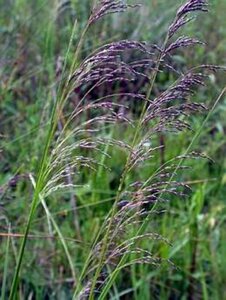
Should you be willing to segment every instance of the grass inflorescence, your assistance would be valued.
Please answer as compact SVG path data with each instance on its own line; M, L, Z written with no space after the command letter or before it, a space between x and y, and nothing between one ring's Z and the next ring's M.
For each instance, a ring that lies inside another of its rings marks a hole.
M39 135L34 146L35 152L32 168L21 167L26 172L21 174L20 169L1 188L2 199L6 199L9 190L23 182L26 187L20 186L21 191L28 190L25 198L28 204L23 218L24 228L22 233L14 234L9 219L3 214L8 229L5 251L4 273L2 281L2 300L6 295L12 300L22 297L38 297L38 292L31 288L26 291L26 254L37 222L41 223L45 214L46 226L49 235L41 235L51 251L50 255L57 264L58 246L63 254L58 263L62 266L61 280L69 276L70 299L119 299L122 292L132 285L128 292L135 299L150 299L151 293L148 287L141 297L140 290L147 280L151 280L160 269L167 269L174 274L180 274L179 267L172 257L186 244L190 246L189 274L185 289L189 299L193 299L199 293L193 288L196 284L193 275L197 268L197 257L199 233L199 220L204 204L204 190L205 184L191 196L191 182L187 178L188 171L193 171L197 161L208 161L209 166L213 163L206 153L195 151L195 144L220 100L224 97L225 88L219 95L189 143L184 144L183 151L177 151L176 147L183 135L186 140L185 132L192 131L191 121L193 115L206 113L208 107L199 100L193 100L197 90L203 92L211 75L225 68L202 62L194 65L178 63L178 53L183 56L186 50L206 46L198 38L181 34L189 25L195 13L208 12L207 0L189 0L178 8L163 37L153 43L127 38L95 46L93 51L85 51L89 34L99 23L118 13L125 14L128 10L137 13L141 5L118 0L100 0L94 2L83 28L79 30L78 21L73 19L73 13L62 21L71 29L67 47L56 59L53 45L57 44L54 33L61 14L73 8L70 0L54 9L53 15L54 23L48 23L45 39L45 63L51 64L38 80L46 89L46 101L39 116ZM189 220L185 239L174 247L172 242L173 236L168 231L172 224L167 224L167 213L180 215L180 207L190 196L193 201L188 209ZM3 98L18 95L17 85L23 72L23 62L10 73L7 66L5 72L10 74L2 93ZM170 295L161 284L155 286L159 299L166 299ZM12 273L9 269L10 238L16 263ZM58 209L65 200L68 208L55 214L51 210L53 203ZM67 226L73 228L72 248L66 235ZM205 277L201 276L202 294L208 299ZM40 252L39 263L48 266L48 255L43 259ZM36 77L28 73L31 85L38 84ZM172 213L169 208L174 199L179 199ZM12 281L7 294L7 276L8 272ZM27 59L26 49L21 49L20 58ZM52 269L49 274L53 283L57 274ZM169 79L162 85L160 80L166 73ZM168 144L176 148L167 156ZM15 245L15 237L22 239L20 244ZM68 224L64 225L64 219L69 218ZM109 199L104 198L104 192L109 195ZM80 209L86 210L84 217ZM76 261L77 255L83 258ZM159 223L162 230L157 229ZM173 290L172 295L178 294Z

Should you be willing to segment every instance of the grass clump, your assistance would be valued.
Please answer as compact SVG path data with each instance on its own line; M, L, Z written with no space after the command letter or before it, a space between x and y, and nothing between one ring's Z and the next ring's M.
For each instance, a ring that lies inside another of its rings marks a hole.
M66 259L70 275L70 297L74 299L105 299L118 293L118 277L134 284L134 298L140 298L135 286L144 283L136 282L137 274L144 272L149 264L155 270L162 268L177 269L171 260L170 244L164 219L162 225L166 234L162 235L156 229L149 226L154 215L158 221L158 216L163 214L174 197L183 200L189 194L190 188L183 175L190 166L189 160L207 156L191 150L210 114L207 117L183 153L179 153L166 159L164 150L166 146L165 135L172 137L177 141L182 131L191 129L188 117L197 112L205 111L206 107L199 102L191 101L196 88L203 88L207 75L218 70L217 66L204 64L196 66L180 68L174 57L176 51L183 52L185 48L204 44L194 37L180 35L180 30L192 20L191 15L195 12L207 12L208 5L205 0L189 0L177 10L175 18L169 26L162 43L155 44L129 39L106 43L84 57L82 52L88 32L104 17L110 14L125 12L128 8L137 11L138 5L127 4L123 1L102 0L95 3L74 50L73 41L77 28L77 21L73 25L69 44L62 62L60 55L54 66L48 68L48 77L55 81L50 88L47 101L40 124L42 144L37 153L36 167L24 176L32 190L30 193L32 200L27 211L28 215L18 254L16 251L16 266L10 291L9 300L17 298L20 285L20 275L23 269L30 232L36 217L45 212L49 234L47 238L50 249L54 249L53 238L58 241ZM54 215L49 208L52 200L58 207L61 197L67 198L73 213L71 223L74 229L76 247L72 250L62 228L57 223ZM109 197L105 209L99 211L96 223L88 220L96 215L89 211L86 218L79 213L79 204L85 207L105 204L101 194L105 186ZM197 237L197 217L203 206L203 196L197 195L191 214L189 229L193 237ZM51 46L55 43L52 32L54 28L49 24L46 40L46 61L54 55ZM190 239L191 259L190 273L194 272L197 243ZM9 240L6 246L7 252L3 284L5 295L6 275L8 262ZM163 88L159 82L165 71L171 78ZM188 294L194 295L194 280L189 278L187 288ZM117 174L110 184L111 168L117 167ZM87 223L93 227L87 231L93 235L86 244ZM82 255L81 265L76 265L74 261L75 255ZM223 95L224 89L213 106L211 113ZM55 10L54 20L57 20L57 14L62 8ZM206 294L206 286L203 282L203 293ZM126 89L131 85L135 87L131 91ZM165 293L164 289L159 288L160 294ZM143 82L138 88L136 82Z

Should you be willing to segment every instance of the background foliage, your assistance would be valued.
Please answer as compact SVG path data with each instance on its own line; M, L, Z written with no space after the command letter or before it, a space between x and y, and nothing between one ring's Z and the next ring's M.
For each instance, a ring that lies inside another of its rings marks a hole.
M78 19L73 43L75 47L80 32L88 18L92 0L59 2L55 0L44 1L0 0L0 127L1 142L0 151L0 282L2 299L7 299L20 244L20 234L23 234L28 213L32 190L28 174L32 174L39 164L39 159L43 146L52 99L56 92L57 71L62 67L62 59L66 52L74 20ZM159 267L139 266L129 268L119 277L112 290L111 299L224 299L226 279L226 245L224 241L226 237L226 206L225 202L226 184L225 136L226 130L225 116L226 106L226 96L223 97L205 126L195 148L209 156L215 161L201 160L190 161L192 171L183 173L184 180L190 183L192 191L187 199L176 199L168 204L164 204L165 213L154 215L149 226L172 242L172 246L161 243L149 243L148 248L164 258L171 259L178 269L165 264ZM109 208L121 173L120 166L125 159L122 154L113 149L109 163L112 169L108 176L99 169L98 176L86 173L80 174L89 183L76 191L77 210L73 209L70 193L60 194L49 199L48 205L52 216L58 225L67 242L75 268L81 268L88 253L88 246L94 233L98 231ZM44 210L40 208L33 222L25 255L25 263L21 274L20 299L71 299L73 291L71 273L65 253ZM97 47L105 43L125 38L149 41L158 44L163 37L177 6L182 1L170 0L149 1L141 0L143 6L138 10L133 10L121 15L113 15L101 21L89 31L83 49L82 56L89 54ZM193 66L196 62L226 65L226 22L225 18L226 2L222 0L212 0L210 4L210 12L206 17L200 16L186 28L187 34L193 34L208 43L203 48L187 49L177 55L177 63L181 66ZM169 135L164 136L165 150L160 159L167 160L184 152L205 116L193 117L192 124L194 131L179 134L177 137ZM210 76L207 87L202 89L198 100L211 107L225 83L225 73L219 73ZM166 72L158 78L158 86L161 90L174 79ZM149 175L154 168L155 161L151 161L144 170ZM117 136L130 137L129 128L123 132L113 132ZM67 109L71 109L74 104L70 102ZM68 55L72 62L73 51ZM75 221L79 217L79 229ZM144 82L136 82L139 87ZM112 133L106 130L106 135ZM77 90L82 94L84 90Z

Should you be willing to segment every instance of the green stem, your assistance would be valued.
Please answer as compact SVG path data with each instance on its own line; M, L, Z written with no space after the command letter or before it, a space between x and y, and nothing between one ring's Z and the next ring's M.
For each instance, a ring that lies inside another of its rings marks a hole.
M206 117L202 123L199 129L196 133L191 142L187 148L185 153L187 154L190 150L196 140L197 140L200 135L203 128L209 119L223 95L226 93L226 86L221 92L215 101L211 109ZM99 299L101 300L105 299L105 297L112 284L116 278L122 266L126 260L128 256L128 254L124 254L121 259L117 267L113 272L110 277L101 294L100 295ZM136 234L137 235L141 234L145 229L149 221L149 216L147 216L147 217L142 225L141 225ZM176 169L172 175L170 179L170 181L172 181L175 174L175 173L183 161L181 160ZM152 211L157 204L155 203L154 208L153 206Z
M13 300L15 299L19 281L19 275L24 255L25 248L32 221L38 205L40 193L43 187L44 183L44 177L47 165L47 160L48 154L55 130L57 126L58 114L58 104L61 110L63 106L68 97L68 93L67 93L70 80L74 70L73 68L75 67L79 53L81 49L85 34L88 30L89 24L87 24L81 35L80 39L77 46L73 63L66 83L63 89L60 97L54 103L53 110L52 110L50 126L48 132L47 139L46 137L45 147L42 155L39 172L38 171L37 183L34 194L26 226L19 253L18 260L16 267L10 292L9 300Z
M133 151L131 151L127 158L127 160L122 174L120 179L120 183L118 189L115 201L110 216L110 220L103 241L103 245L101 251L99 263L93 279L91 288L89 296L89 300L93 300L94 298L94 291L96 283L97 280L100 274L104 261L107 249L108 239L109 234L112 226L113 218L114 214L115 214L120 197L126 177L128 172L132 154ZM142 121L146 111L148 101L150 97L156 78L160 65L161 60L164 54L164 51L159 54L159 56L157 60L157 66L154 72L150 81L150 86L147 92L146 96L146 100L143 106L142 110L134 136L132 144L132 148L133 150L137 142L138 136L142 126ZM166 46L169 38L168 33L163 44L163 48L164 50ZM121 260L124 262L124 259Z
M37 207L39 200L39 194L42 188L42 177L46 164L46 160L51 140L56 126L56 122L54 122L54 118L56 110L57 105L57 101L55 103L52 114L51 121L52 127L50 124L50 126L47 138L45 145L45 148L42 156L39 173L38 176L37 185L34 194L31 206L25 231L19 253L18 260L16 268L14 275L12 284L10 292L9 300L14 300L15 298L18 285L19 278L19 274L21 267L28 235L28 234L30 230L31 223Z

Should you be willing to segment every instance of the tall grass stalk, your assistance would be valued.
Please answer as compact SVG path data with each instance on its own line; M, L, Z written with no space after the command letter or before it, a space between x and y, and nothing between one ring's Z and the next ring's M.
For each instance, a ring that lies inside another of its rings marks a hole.
M18 257L18 261L14 275L9 297L10 300L15 300L19 281L19 275L23 259L25 249L28 236L30 230L31 224L35 215L36 210L40 201L40 194L44 186L44 181L43 181L46 170L48 158L48 155L51 143L53 139L56 128L57 127L59 110L67 99L67 94L69 82L69 79L68 79L62 90L58 92L57 98L53 105L52 113L51 114L49 127L44 149L41 159L40 166L38 173L36 186L34 191L34 195L32 201L27 223L25 229L24 236L22 240ZM76 51L73 65L75 65L78 58L79 52L81 49L82 42L84 38L85 33L87 30L87 26L82 34L78 44L79 46ZM75 27L74 25L72 32L67 53L68 54L72 45L72 41L74 33Z
M43 197L40 194L40 201L44 209L47 216L50 220L53 225L54 228L58 235L63 247L69 263L71 270L72 275L75 283L76 283L76 275L72 258L69 252L66 242L60 229L49 210L45 201ZM30 174L30 179L35 190L36 185L33 177Z
M153 172L144 178L133 179L134 173L141 172L147 162L156 157L162 146L157 144L154 137L165 132L179 132L191 128L186 119L189 115L205 110L204 105L192 102L190 98L196 87L203 86L205 77L203 73L218 70L216 66L205 65L182 71L173 65L173 55L176 50L202 44L198 39L175 35L192 19L187 17L194 12L207 12L207 0L188 0L177 10L175 18L168 28L165 39L161 46L132 40L123 40L107 44L97 49L84 59L80 57L88 29L108 14L125 12L128 8L137 9L138 5L127 5L126 1L114 0L100 0L94 2L92 11L78 41L68 72L69 55L72 50L77 21L74 22L59 82L55 94L50 120L46 128L47 134L36 178L30 177L34 187L34 193L12 283L9 299L14 300L16 296L25 249L30 230L37 208L41 204L58 235L67 257L76 286L72 299L106 299L120 271L135 264L152 264L158 267L164 260L155 256L143 246L144 241L157 240L169 244L165 238L153 232L146 232L151 215L159 203L168 201L173 196L184 198L189 188L185 182L176 180L177 173L185 168L184 159L199 156L189 152L200 135L203 128L226 90L222 91L183 155L171 159L157 167ZM110 147L123 149L126 155L115 193L114 201L93 241L79 276L75 270L72 258L63 235L48 207L45 199L58 190L74 189L78 187L72 181L65 183L66 176L83 168L96 171L98 168L97 176L109 168L105 165ZM138 77L148 81L145 94L138 90L130 93L126 92L108 91L101 97L89 101L88 96L96 89L104 85L116 87L120 83L134 82ZM166 69L177 79L163 91L155 91L159 74ZM133 135L130 141L114 138L115 128L123 125L130 128ZM68 114L66 105L74 93L78 93L78 99L72 112ZM139 102L141 110L135 121L131 113L132 99L135 105ZM123 55L131 52L139 55L139 60L127 61ZM106 124L110 126L111 131L107 138L101 136L101 126L105 128ZM129 97L129 104L120 102L122 96ZM100 159L93 159L92 152L100 153ZM66 121L61 123L61 115L66 117ZM85 91L82 96L79 92L83 87ZM60 122L60 134L56 131Z
M180 12L183 15L183 5L181 8L181 12L178 9L178 14L174 21L172 26L167 33L166 38L158 58L157 61L155 70L151 77L150 86L148 89L146 96L146 101L143 106L141 114L135 132L131 148L132 149L127 158L126 164L122 173L119 186L114 204L111 211L109 219L110 219L106 232L104 236L102 246L100 252L100 259L98 263L98 266L93 278L89 295L89 300L94 299L94 291L97 281L102 269L106 253L108 246L108 240L112 224L114 219L113 217L115 214L122 190L123 185L127 175L130 168L129 167L131 158L134 148L138 141L137 140L138 134L141 130L142 122L147 108L147 104L152 91L159 68L161 59L164 57L167 50L167 44L170 38L174 33L173 31L177 31L178 21L180 17ZM124 263L128 254L124 254L120 262L117 267L113 272L114 274L105 286L103 290L100 295L100 299L104 299L106 296L108 291L112 284L115 279L117 273L119 272L120 268ZM188 8L188 12L193 11L188 7L186 9L186 5L184 6L185 12ZM182 22L179 27L186 23L184 19L182 19ZM90 256L85 265L88 267ZM169 186L171 182L173 177L173 176L172 176L168 183ZM176 24L176 28L172 29L175 24ZM76 289L74 296L75 297L77 293ZM203 1L200 5L205 4ZM198 7L202 10L202 6ZM188 6L191 4L188 1ZM184 14L188 14L186 11ZM154 206L156 206L157 200ZM193 42L191 40L191 45ZM141 231L139 230L137 234ZM144 223L142 226L144 226L145 222Z
M192 148L194 144L198 139L201 134L204 127L210 117L214 111L217 105L222 98L226 91L226 86L221 92L215 101L213 105L209 111L207 115L201 124L201 125L198 130L193 137L186 150L184 154L182 155L187 155L190 151ZM125 263L129 255L130 254L126 254L122 256L121 260L118 264L114 271L111 273L107 282L104 287L99 296L99 299L102 300L106 299L107 294L120 271L125 267ZM150 214L144 221L136 233L135 236L137 236L145 232L145 230L150 220ZM173 177L175 176L176 172L183 162L185 158L180 160L176 167L174 172L171 177L169 181L169 185L170 183L174 179ZM158 203L157 200L151 210L155 209Z
M127 175L129 171L129 167L131 159L132 152L134 148L137 143L138 136L141 130L142 122L144 115L146 111L148 100L150 98L157 74L159 70L160 62L163 56L164 51L165 51L169 36L167 34L163 47L163 52L159 54L156 65L156 69L152 75L150 79L150 85L147 92L146 96L146 100L143 105L141 114L139 118L138 123L135 129L135 132L131 148L132 149L127 158L127 160L123 171L120 180L120 182L115 200L110 215L110 221L106 232L103 241L103 245L101 250L100 259L97 270L92 281L92 285L90 293L89 300L93 300L94 298L94 291L97 279L99 277L104 260L106 253L109 234L112 225L113 219L114 214L116 213L117 207L125 180ZM109 285L106 285L106 289L104 289L103 293L103 297L105 297L109 289ZM103 299L102 296L102 292L99 299ZM122 259L122 265L125 260L126 259ZM110 286L112 285L113 281L111 281Z

